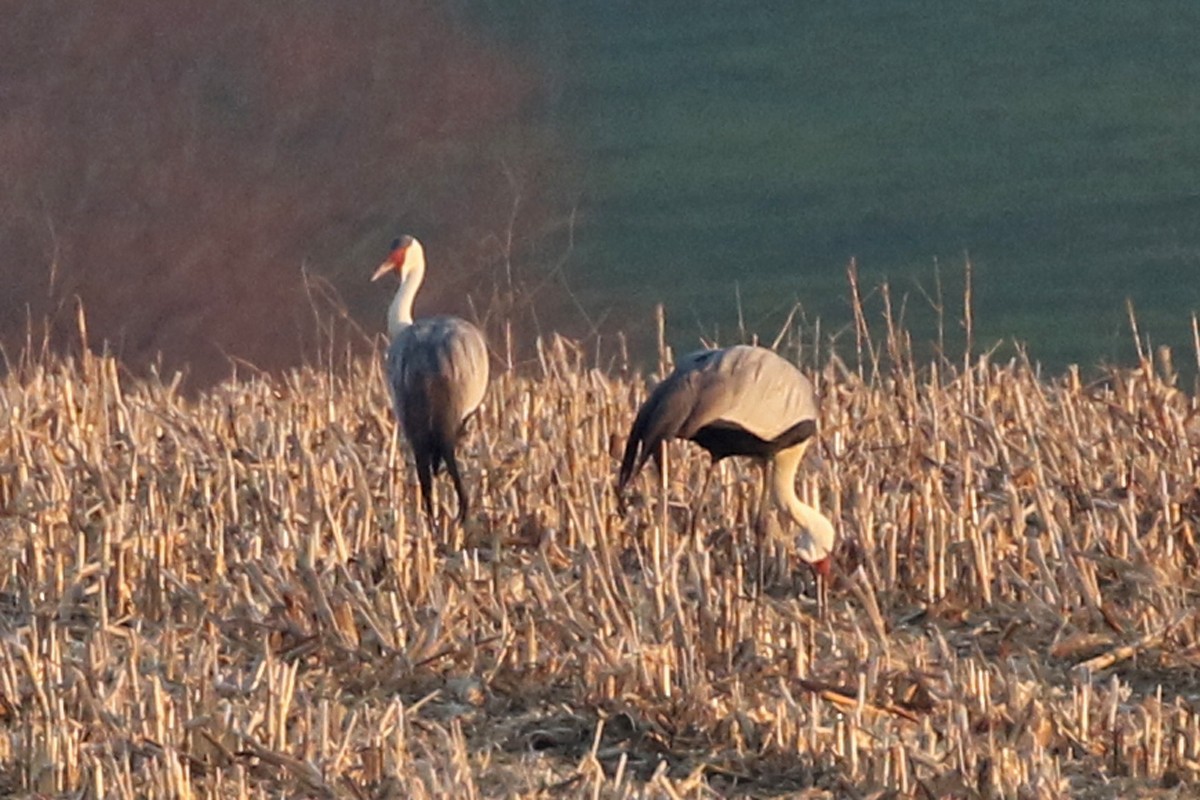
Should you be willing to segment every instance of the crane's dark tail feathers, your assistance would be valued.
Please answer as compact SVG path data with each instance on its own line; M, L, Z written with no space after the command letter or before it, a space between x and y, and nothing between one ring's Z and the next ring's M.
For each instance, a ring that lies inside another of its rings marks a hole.
M662 471L662 444L677 433L679 425L670 412L670 404L662 402L668 394L661 383L639 410L628 436L618 477L617 494L620 501L628 483L637 475L649 459L653 458L657 468Z
M432 481L445 463L454 485L459 501L458 520L466 519L468 497L460 475L454 451L462 426L453 392L448 382L439 376L430 376L405 395L403 404L404 414L404 428L413 448L425 512L432 519Z
M644 440L646 424L648 415L647 411L649 402L640 409L628 435L618 476L617 489L618 499L622 496L625 488L641 469L645 460L644 451L649 450Z
M416 464L420 488L422 504L426 516L431 520L433 519L432 496L432 480L433 474L432 459L427 450L423 452L414 447Z

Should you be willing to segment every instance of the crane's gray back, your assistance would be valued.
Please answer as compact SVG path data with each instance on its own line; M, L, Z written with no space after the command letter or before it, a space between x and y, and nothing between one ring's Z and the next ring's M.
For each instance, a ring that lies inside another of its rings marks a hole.
M761 347L735 346L719 350L701 351L682 357L674 373L666 380L690 383L695 403L679 434L687 439L699 428L717 421L734 423L765 440L773 439L801 421L816 418L818 412L813 384L798 368L774 352Z
M435 376L444 379L450 390L455 413L461 420L479 407L486 391L489 369L487 348L481 332L474 326L462 319L448 316L438 316L418 320L401 330L390 343L387 355L387 371L398 418L403 419L403 405L406 394Z

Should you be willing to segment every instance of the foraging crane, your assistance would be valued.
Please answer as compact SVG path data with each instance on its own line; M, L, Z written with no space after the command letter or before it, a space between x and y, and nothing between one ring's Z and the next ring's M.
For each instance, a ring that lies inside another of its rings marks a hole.
M760 515L766 498L768 475L774 500L800 528L796 541L797 554L823 578L828 578L835 533L831 520L797 498L794 480L800 461L816 430L817 405L812 384L795 366L771 350L754 346L737 346L689 354L655 389L640 408L627 439L617 484L618 496L652 456L661 470L661 448L666 439L679 438L692 440L710 453L713 465L730 455L754 456L763 468Z
M407 235L393 241L389 255L372 276L372 282L393 271L400 276L401 284L389 307L387 320L390 343L386 355L386 372L396 417L411 445L416 463L424 511L432 519L431 485L443 462L453 482L458 498L458 522L465 520L470 499L462 481L454 449L464 430L466 420L481 405L487 386L489 369L487 348L481 331L465 320L448 315L413 320L412 305L425 273L424 249L417 239Z

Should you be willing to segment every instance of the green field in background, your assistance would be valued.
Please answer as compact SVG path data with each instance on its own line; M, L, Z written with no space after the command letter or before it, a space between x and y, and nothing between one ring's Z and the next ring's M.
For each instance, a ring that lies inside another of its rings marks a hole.
M1200 5L1189 2L991 3L895 2L738 3L472 2L461 10L485 34L517 50L549 78L547 103L529 113L530 126L550 126L578 153L580 226L569 278L589 307L635 320L660 300L671 310L673 338L686 345L702 332L731 331L736 319L735 283L748 326L767 334L796 300L832 330L850 321L845 267L853 256L868 287L887 279L896 295L908 294L916 336L931 335L931 314L919 291L933 291L936 264L947 290L960 291L965 253L973 262L977 329L983 342L1014 337L1050 366L1129 358L1133 350L1124 307L1130 297L1154 342L1188 346L1191 311L1200 306Z

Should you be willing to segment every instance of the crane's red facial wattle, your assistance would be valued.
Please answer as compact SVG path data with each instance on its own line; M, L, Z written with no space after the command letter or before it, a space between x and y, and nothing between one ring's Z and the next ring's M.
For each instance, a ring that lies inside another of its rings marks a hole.
M377 269L370 280L374 281L391 272L395 272L403 277L403 268L406 260L409 244L405 243L394 248L389 254L387 258Z
M832 572L832 565L831 558L827 556L819 560L810 564L815 573L827 581L829 580Z

